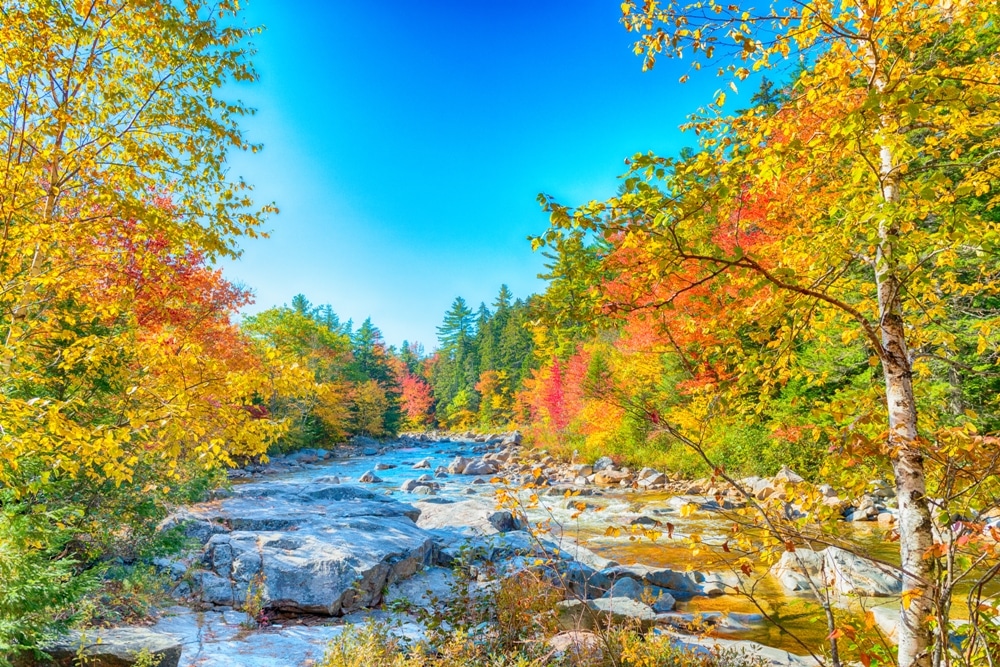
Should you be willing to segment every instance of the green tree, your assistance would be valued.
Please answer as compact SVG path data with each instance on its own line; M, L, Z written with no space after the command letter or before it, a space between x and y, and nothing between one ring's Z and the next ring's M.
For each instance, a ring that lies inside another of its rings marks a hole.
M401 413L399 404L400 390L396 377L391 367L390 353L385 344L380 330L372 324L371 319L367 318L352 336L353 372L357 382L377 381L385 396L385 411L380 428L381 432L392 434L397 432L401 423Z
M796 82L796 95L775 112L761 106L733 118L722 113L728 95L722 90L691 124L701 138L702 152L681 161L637 155L623 195L573 211L551 207L556 236L566 240L583 228L615 243L617 252L606 266L617 266L622 281L605 308L647 309L675 324L700 308L692 296L710 283L723 308L698 313L714 326L731 359L720 366L734 380L718 390L740 406L753 386L766 398L798 376L813 380L797 362L803 340L824 345L863 345L881 380L849 401L830 401L826 414L844 428L837 436L887 463L895 479L903 582L898 658L901 667L923 667L946 662L949 645L947 612L953 591L955 541L943 554L934 539L934 513L949 514L950 499L974 509L969 494L992 485L995 468L985 440L967 437L977 430L975 415L964 416L964 436L937 398L934 366L920 356L956 359L948 309L975 293L994 297L998 289L994 259L1000 233L991 211L1000 201L996 51L1000 5L995 2L874 2L776 4L762 14L740 3L623 3L625 25L640 35L636 48L649 68L661 55L737 54L723 69L739 81L750 75L748 65L768 67L798 50L809 64ZM997 312L982 312L975 325L977 364L994 353ZM969 493L952 491L958 468ZM833 662L839 662L834 634Z

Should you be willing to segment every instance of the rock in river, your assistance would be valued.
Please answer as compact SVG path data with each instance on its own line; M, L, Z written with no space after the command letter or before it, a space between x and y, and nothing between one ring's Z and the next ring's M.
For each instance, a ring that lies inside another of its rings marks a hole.
M774 573L785 588L792 591L809 591L814 586L818 588L828 585L838 594L877 597L886 597L901 594L901 580L897 570L837 547L830 547L820 551L812 551L802 547L793 552L785 552L774 568Z
M609 625L636 624L645 630L653 626L656 620L656 614L651 607L643 603L624 597L585 600L567 600L557 604L560 626L566 630L591 630L605 628Z
M232 498L196 506L181 516L189 535L208 536L203 555L204 570L191 572L202 602L240 607L251 588L261 591L266 606L277 609L337 616L379 603L385 585L409 576L431 560L433 548L432 536L414 524L419 512L415 508L356 486L307 483L271 483L238 486Z

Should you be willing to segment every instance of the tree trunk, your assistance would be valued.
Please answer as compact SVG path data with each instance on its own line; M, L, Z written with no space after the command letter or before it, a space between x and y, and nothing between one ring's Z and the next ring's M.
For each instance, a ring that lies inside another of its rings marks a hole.
M901 604L901 626L898 632L898 662L900 667L931 667L933 636L928 621L934 614L934 559L925 557L933 546L933 529L927 496L923 456L919 449L916 406L913 391L911 363L907 346L893 248L899 228L892 219L882 219L879 231L881 240L877 252L875 271L883 352L882 360L888 417L888 446L894 472L898 505L901 564L903 575L903 596ZM882 196L889 210L898 198L891 151L884 147L881 151Z

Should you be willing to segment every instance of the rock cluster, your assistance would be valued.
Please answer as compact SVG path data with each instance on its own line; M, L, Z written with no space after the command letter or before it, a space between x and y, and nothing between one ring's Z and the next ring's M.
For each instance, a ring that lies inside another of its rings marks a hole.
M166 525L181 524L187 535L202 541L204 548L185 575L200 602L223 606L243 606L249 595L260 595L262 604L272 609L330 615L340 615L379 603L385 585L409 576L434 559L434 543L431 536L414 523L419 514L416 508L355 486L337 484L279 482L241 485L231 497L176 513Z
M784 588L789 591L809 591L827 586L836 593L847 596L887 597L899 595L902 589L902 579L898 569L867 559L860 555L835 547L829 547L820 551L802 548L784 553L773 571Z

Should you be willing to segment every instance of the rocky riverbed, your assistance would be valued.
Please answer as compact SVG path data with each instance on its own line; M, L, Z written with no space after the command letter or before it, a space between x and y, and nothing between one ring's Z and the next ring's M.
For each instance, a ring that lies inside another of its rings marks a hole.
M731 489L711 488L710 480L682 481L658 471L621 469L605 458L593 465L560 463L542 453L522 451L517 433L494 436L415 434L393 443L361 442L343 452L306 451L234 472L232 489L217 491L211 501L177 511L162 527L178 527L200 546L178 558L156 562L175 581L171 595L177 600L137 642L174 642L178 664L192 667L309 665L319 661L327 644L349 624L373 618L391 618L401 634L418 641L423 632L419 615L406 612L446 598L453 587L456 562L479 577L475 585L489 589L491 577L538 567L568 588L560 609L566 630L580 630L611 620L626 619L696 647L731 642L759 653L775 665L816 664L788 650L800 646L734 593L742 582L730 571L713 569L710 557L695 561L683 538L697 532L707 543L724 541L729 525L718 513L746 501L746 496ZM800 616L789 621L818 647L825 626L812 620L818 612L809 591L821 579L843 595L878 600L876 618L891 636L900 583L894 568L831 547L786 554L772 571L763 595L801 605ZM851 522L891 525L892 497L879 485L870 495L851 503L827 494ZM497 487L525 487L529 522L548 521L554 530L538 538L529 534L515 512L496 508ZM786 486L801 480L785 469L774 478L741 480L746 492L761 500L782 495ZM670 535L655 541L634 538L644 527L662 533L668 523ZM500 569L476 569L487 561Z

